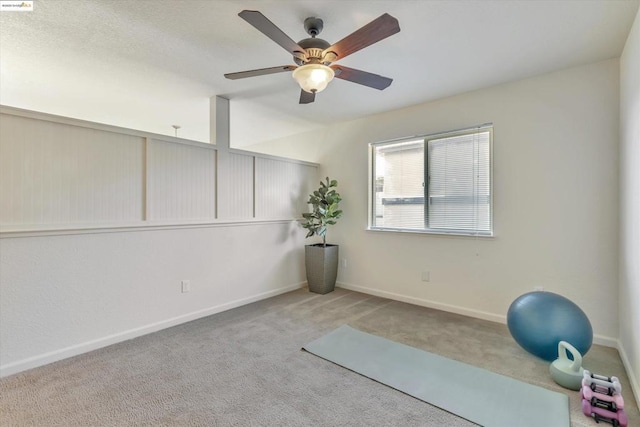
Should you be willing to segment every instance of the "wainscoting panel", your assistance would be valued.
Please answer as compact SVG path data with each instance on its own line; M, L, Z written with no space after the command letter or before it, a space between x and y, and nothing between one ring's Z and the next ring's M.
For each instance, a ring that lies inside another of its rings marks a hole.
M218 219L249 219L254 218L254 156L249 153L245 154L233 153L220 153L226 160L224 165L226 173L218 175Z
M292 217L293 218L300 217L302 212L309 211L306 203L310 188L310 183L313 183L317 173L317 167L298 163L288 162L267 158L256 158L256 217L265 219L272 218Z
M315 186L318 165L300 161L202 143L9 107L0 106L0 237L31 236L38 233L68 233L125 228L181 226L186 225L290 220L298 218L307 210L306 199Z
M211 220L215 218L215 150L207 148L183 144L178 144L152 139L147 147L148 169L148 193L147 220Z
M22 226L72 224L115 223L139 221L143 219L143 167L144 139L140 137L19 116L2 114L1 118L0 139L0 224L5 225Z
M305 233L297 221L318 165L165 136L19 109L0 105L0 362L0 377L8 375L301 287L305 283L304 262ZM256 216L254 199L262 200L262 211ZM190 281L190 292L182 292L184 280ZM261 175L255 175L255 163L260 165Z

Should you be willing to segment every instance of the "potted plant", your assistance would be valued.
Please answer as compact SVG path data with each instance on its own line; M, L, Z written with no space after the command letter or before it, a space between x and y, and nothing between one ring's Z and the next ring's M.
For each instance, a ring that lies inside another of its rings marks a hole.
M336 220L342 216L342 212L338 206L341 199L340 195L336 190L338 182L327 177L326 183L321 181L319 189L311 194L307 203L312 206L312 211L302 214L304 220L302 227L308 230L306 238L316 235L322 238L322 243L305 245L305 261L307 280L310 292L325 294L334 290L337 275L339 246L326 243L327 226L336 224Z

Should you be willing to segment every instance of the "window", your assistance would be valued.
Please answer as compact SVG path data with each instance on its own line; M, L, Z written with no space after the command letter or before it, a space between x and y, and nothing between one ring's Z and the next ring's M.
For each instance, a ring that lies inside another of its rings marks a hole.
M388 142L370 144L372 163L371 172L371 211L369 228L376 230L390 230L424 232L446 234L493 236L492 211L491 153L492 149L492 125L484 125L477 128Z

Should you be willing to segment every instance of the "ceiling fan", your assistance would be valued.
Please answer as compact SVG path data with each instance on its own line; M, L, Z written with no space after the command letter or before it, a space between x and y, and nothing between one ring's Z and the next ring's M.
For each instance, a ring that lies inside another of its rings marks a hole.
M296 43L259 11L243 10L239 16L293 55L294 62L298 65L286 65L225 74L227 79L238 79L289 71L293 71L292 75L301 88L299 104L306 104L314 102L316 93L324 90L329 82L335 77L377 89L382 90L391 85L392 79L375 74L339 65L330 64L366 47L386 38L400 31L397 19L386 13L332 45L326 41L316 37L323 30L323 22L320 18L310 17L304 20L304 28L311 37L302 40Z

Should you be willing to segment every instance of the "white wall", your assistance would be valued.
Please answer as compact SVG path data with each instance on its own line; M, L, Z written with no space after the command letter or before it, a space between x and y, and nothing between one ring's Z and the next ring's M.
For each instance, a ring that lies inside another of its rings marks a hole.
M619 63L614 59L511 83L332 126L318 134L310 133L255 148L264 152L283 153L295 143L307 149L300 157L322 163L321 173L339 181L345 216L329 233L328 240L341 245L341 257L346 258L348 267L340 269L338 280L344 287L503 322L510 303L518 296L539 286L570 298L586 312L594 328L597 342L615 346L618 335L618 215ZM488 122L494 123L494 166L495 238L454 237L366 231L368 178L367 144L376 141L459 129ZM421 282L422 270L431 271L431 282Z
M200 226L196 228L126 231L91 234L6 238L0 239L0 358L2 376L100 347L300 287L305 282L303 252L304 236L295 220L274 223L216 226ZM191 280L191 293L181 293L180 280Z
M215 146L9 108L1 106L0 181L0 375L7 375L300 287L304 284L304 231L295 219L307 208L306 200L317 179L317 165L237 151L222 150ZM190 280L191 292L181 293L182 280Z
M620 282L619 308L621 353L625 359L625 365L629 373L637 400L640 401L640 11L639 11L620 60L621 136L620 163Z

